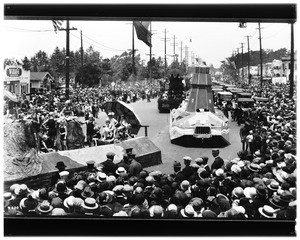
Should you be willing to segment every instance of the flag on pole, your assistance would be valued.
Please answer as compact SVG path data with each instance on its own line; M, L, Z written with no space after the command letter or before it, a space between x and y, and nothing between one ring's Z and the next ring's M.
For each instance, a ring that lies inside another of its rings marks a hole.
M135 21L133 22L137 35L138 39L142 41L147 45L150 47L152 46L151 41L151 33L148 29L150 24L150 22L148 22L142 21L144 22L139 21Z
M56 32L60 29L63 22L64 21L58 20L52 20L53 25L55 33L58 33Z

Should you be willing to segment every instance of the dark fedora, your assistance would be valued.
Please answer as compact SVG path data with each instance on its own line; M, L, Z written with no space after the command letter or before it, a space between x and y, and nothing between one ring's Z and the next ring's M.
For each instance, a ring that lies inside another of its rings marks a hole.
M56 168L66 168L67 167L64 163L63 161L59 161L59 163L58 161L55 167Z

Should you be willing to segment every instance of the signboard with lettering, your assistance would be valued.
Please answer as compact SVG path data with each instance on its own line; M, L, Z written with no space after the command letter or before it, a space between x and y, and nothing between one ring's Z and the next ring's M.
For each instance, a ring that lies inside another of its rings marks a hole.
M4 72L4 76L5 74L4 80L7 82L17 81L30 84L29 83L30 81L30 71L27 71L22 68L22 66L6 66Z

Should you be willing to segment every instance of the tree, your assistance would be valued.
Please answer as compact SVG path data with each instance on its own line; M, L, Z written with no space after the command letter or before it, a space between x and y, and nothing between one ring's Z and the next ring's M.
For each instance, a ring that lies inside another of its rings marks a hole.
M64 48L61 51L57 46L54 50L54 51L50 57L49 64L50 62L50 67L49 71L51 75L55 78L57 78L65 76L66 68L65 64L65 60L66 52Z
M29 59L25 56L23 60L22 61L22 67L26 70L30 70L31 66L31 63Z
M11 59L6 58L5 60L4 58L4 70L6 66L13 65L22 65L22 63L18 61L18 60L13 58Z
M33 58L31 58L31 62L33 66L33 71L44 72L50 71L50 62L48 57L46 53L46 52L40 50L38 53L37 52Z

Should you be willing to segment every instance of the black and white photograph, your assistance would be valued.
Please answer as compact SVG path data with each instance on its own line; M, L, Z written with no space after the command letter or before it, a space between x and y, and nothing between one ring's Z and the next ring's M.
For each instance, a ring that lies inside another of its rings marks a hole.
M3 196L3 236L105 236L109 237L148 236L296 236L297 202L296 186L297 180L297 40L297 5L293 3L236 4L166 3L77 3L3 3L4 14L1 30L3 71L1 133Z

